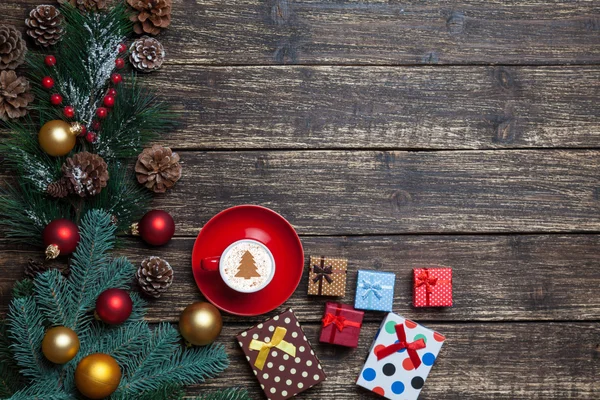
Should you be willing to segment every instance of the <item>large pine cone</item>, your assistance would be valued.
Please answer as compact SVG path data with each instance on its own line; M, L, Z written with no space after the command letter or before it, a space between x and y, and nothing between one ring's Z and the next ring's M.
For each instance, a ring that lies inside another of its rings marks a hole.
M57 8L51 5L39 5L30 12L29 17L25 21L26 26L28 27L27 34L34 39L35 43L41 46L46 47L53 45L60 41L64 33L63 20L63 16Z
M136 11L130 17L131 21L134 22L134 31L138 34L144 34L157 35L163 29L169 26L171 21L171 16L172 0L127 0L127 3Z
M146 36L143 37L134 41L130 47L130 62L136 69L142 72L151 72L161 67L164 61L165 55L165 51L163 46L157 39Z
M89 11L101 11L107 9L108 3L111 1L103 0L59 0L59 3L62 4L68 3L82 11L86 12Z
M26 44L21 34L14 26L8 25L0 25L0 70L10 69L14 69L23 63L26 51Z
M27 112L27 106L34 98L33 94L29 92L30 87L29 83L25 77L18 77L13 69L8 71L0 71L0 119L6 121L10 119L18 118L24 116Z
M63 176L70 193L74 193L82 197L93 196L99 194L103 188L107 186L109 175L106 163L101 156L84 151L76 154L66 160L62 167Z
M149 189L156 193L163 193L172 187L181 178L182 168L179 162L180 158L178 154L174 152L169 148L155 145L151 148L147 148L139 155L135 166L135 170L138 182L142 184Z
M136 278L143 292L148 295L157 298L171 286L173 279L173 269L167 261L158 257L153 256L143 260L136 273Z

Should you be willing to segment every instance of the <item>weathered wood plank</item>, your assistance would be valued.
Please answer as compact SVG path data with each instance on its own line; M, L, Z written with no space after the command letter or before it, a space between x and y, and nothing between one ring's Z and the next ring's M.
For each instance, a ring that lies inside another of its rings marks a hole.
M361 268L391 271L397 274L394 309L409 318L425 321L442 321L597 320L600 313L600 277L596 269L600 262L600 254L597 250L600 243L600 235L507 235L503 236L404 236L382 237L302 237L306 256L324 254L348 258L350 262L346 296L339 301L353 303L356 284L356 271ZM144 246L136 239L128 239L120 252L136 264L149 255L157 255L168 260L175 269L175 280L171 289L158 300L150 302L148 319L153 322L168 321L175 322L185 306L202 298L195 284L191 271L191 252L194 238L177 238L164 248L152 248ZM454 307L447 309L416 309L412 308L411 268L433 264L444 264L454 268ZM6 312L12 283L21 277L23 267L29 257L41 257L32 249L15 250L5 243L2 253L7 255L0 260L0 270L4 272L0 278L0 313ZM320 321L325 298L307 296L307 278L306 273L295 294L282 308L292 306L303 321L314 322ZM366 320L379 320L381 313L367 313ZM249 323L255 323L264 317L243 319ZM241 321L237 317L225 316L227 322Z
M600 63L600 42L598 38L600 23L600 8L596 1L558 2L544 0L533 2L514 1L491 2L484 0L438 1L434 3L419 0L402 2L382 0L353 1L299 0L242 0L225 2L216 0L191 1L175 0L173 8L173 25L162 37L172 62L212 64L459 64L486 63L525 64L573 63ZM10 0L0 3L0 14L10 23L21 24L28 10L40 2L36 0Z
M170 194L155 198L155 206L170 211L178 223L178 233L182 235L196 235L201 226L211 217L225 208L240 204L261 204L282 213L302 234L331 235L360 235L371 234L584 231L591 232L600 230L600 212L599 189L600 151L511 150L505 151L376 152L358 151L302 151L186 152L182 154L184 176Z
M594 399L600 391L600 381L596 378L600 367L598 347L600 323L504 324L474 323L461 325L436 323L426 325L446 335L447 340L426 383L419 399L507 399ZM324 370L328 375L328 380L301 395L303 399L370 399L381 398L353 385L379 324L371 323L363 327L358 350L351 349L317 343L319 326L303 324L305 331L323 365ZM249 326L242 324L234 326L227 326L222 334L220 341L226 344L232 362L226 374L191 389L189 393L196 393L210 388L217 389L235 384L247 387L256 399L264 398L262 392L233 336Z
M550 147L600 147L600 67L450 67L446 68L342 67L254 67L222 68L171 65L146 80L148 84L158 89L171 104L182 110L183 127L165 137L164 142L178 148L195 149L270 148L355 148L466 149Z

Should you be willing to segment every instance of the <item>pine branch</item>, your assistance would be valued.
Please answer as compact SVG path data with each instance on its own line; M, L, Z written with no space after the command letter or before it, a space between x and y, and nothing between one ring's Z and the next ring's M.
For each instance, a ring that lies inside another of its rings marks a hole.
M237 388L231 388L223 390L210 392L195 398L195 400L250 400L249 394L246 390Z
M63 391L57 386L56 373L55 373L39 378L31 385L15 393L9 400L72 400L74 397L70 394Z
M21 387L22 381L18 368L14 360L12 351L10 349L10 341L8 337L7 326L5 320L0 320L0 397L2 398L9 397Z
M69 294L66 280L58 269L51 269L37 276L34 281L35 290L35 294L38 306L46 319L53 325L66 325L71 311L70 302L71 299Z
M18 281L14 284L12 294L14 299L32 296L34 293L34 282L30 279L26 278Z

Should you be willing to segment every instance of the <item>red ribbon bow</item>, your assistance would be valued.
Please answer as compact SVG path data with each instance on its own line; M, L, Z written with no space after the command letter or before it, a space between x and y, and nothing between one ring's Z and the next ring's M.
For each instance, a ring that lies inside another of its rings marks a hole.
M322 320L324 328L332 324L334 324L341 333L345 327L350 326L360 328L361 324L357 322L353 321L348 321L345 317L332 314L328 312Z
M376 354L377 359L380 360L402 349L406 349L415 369L416 369L421 365L421 361L417 352L417 350L425 348L426 344L423 338L413 342L407 342L405 329L403 323L395 324L395 330L399 341L380 350Z
M424 285L426 288L426 304L429 305L430 301L431 294L433 291L433 287L437 284L445 284L449 283L449 281L436 278L430 276L430 273L428 269L423 269L423 271L415 278L415 282L414 287L416 288Z

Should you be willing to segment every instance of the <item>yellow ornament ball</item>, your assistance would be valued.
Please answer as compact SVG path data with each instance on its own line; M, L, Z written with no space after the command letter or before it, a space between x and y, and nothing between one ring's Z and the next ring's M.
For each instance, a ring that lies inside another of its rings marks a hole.
M222 319L219 310L212 304L205 302L196 302L186 307L181 314L179 321L179 329L181 334L186 341L193 345L202 346L212 343L220 334L222 327Z
M38 134L38 141L41 148L48 154L52 156L62 156L68 154L74 147L76 143L76 138L79 133L81 133L82 126L78 123L74 123L70 124L61 120L51 120L43 125Z
M75 371L75 384L80 393L91 399L102 399L112 394L118 388L121 378L121 370L118 364L114 358L107 354L101 353L94 353L83 358L79 363Z
M64 364L73 359L79 350L80 342L76 333L72 329L62 326L58 326L48 330L45 335L42 342L42 351L45 357L50 361L56 364Z

